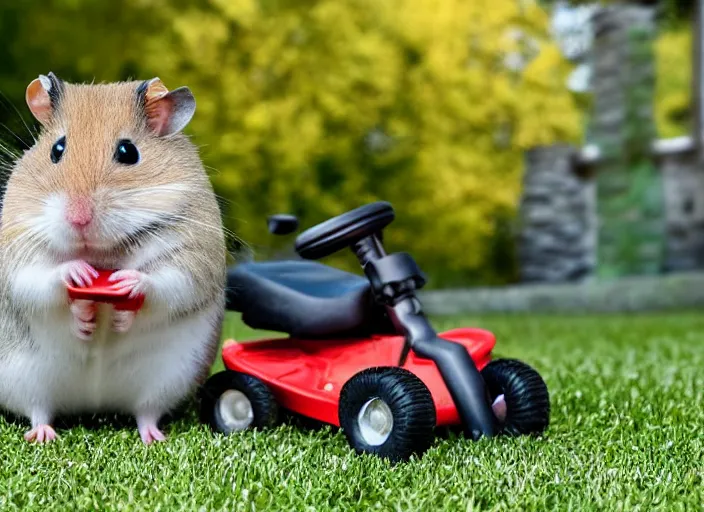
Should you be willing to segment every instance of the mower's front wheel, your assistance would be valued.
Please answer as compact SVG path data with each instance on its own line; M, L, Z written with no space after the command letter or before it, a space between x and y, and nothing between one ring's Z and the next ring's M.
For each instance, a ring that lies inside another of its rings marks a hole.
M414 454L421 454L429 448L434 438L434 429L436 425L436 413L434 403L429 390L421 380L412 373L404 369L393 367L378 367L361 371L348 380L341 390L339 408L339 422L350 445L359 453L372 453L395 462L406 460Z
M260 380L250 375L229 370L225 370L211 376L200 390L200 416L202 422L210 425L213 430L226 434L240 431L250 428L262 429L276 425L278 417L278 405L268 386Z
M503 395L505 411L502 423L502 433L509 435L517 435L540 434L548 427L550 416L550 404L547 386L536 370L521 361L513 359L498 359L491 362L482 370L481 374L486 384L492 403Z

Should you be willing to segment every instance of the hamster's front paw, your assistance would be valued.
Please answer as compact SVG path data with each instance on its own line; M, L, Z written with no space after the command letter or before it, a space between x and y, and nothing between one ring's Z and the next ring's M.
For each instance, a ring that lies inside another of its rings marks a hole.
M115 283L112 287L114 290L122 292L129 292L129 298L133 298L145 295L150 287L150 280L149 276L136 270L121 270L115 272L109 277L109 281Z
M112 319L112 327L113 331L120 333L128 332L131 327L136 316L136 312L125 310L113 310Z
M87 341L91 340L96 327L96 316L97 310L95 302L86 300L76 300L71 303L70 309L73 316L72 329L73 334L82 340Z
M92 284L93 280L98 277L98 273L93 267L83 260L73 260L64 263L59 266L59 275L61 280L65 285L70 286L88 287Z

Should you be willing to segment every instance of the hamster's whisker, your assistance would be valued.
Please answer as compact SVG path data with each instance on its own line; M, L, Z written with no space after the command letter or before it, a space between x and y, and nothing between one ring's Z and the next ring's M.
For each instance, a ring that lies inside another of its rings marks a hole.
M116 226L114 226L111 218L102 218L100 226L102 231L106 232L108 238L117 240L118 239Z
M186 224L192 224L200 227L218 232L223 232L225 235L233 237L237 239L239 238L235 233L221 225L211 225L194 219L181 214L171 213L166 213L161 211L143 207L139 207L138 211L142 212L166 215L173 219L182 221ZM130 218L134 218L135 211L133 210L129 212L124 212L126 215L130 215Z
M0 142L0 151L2 151L6 156L10 157L13 161L19 157L19 153L14 150L5 144L1 141Z
M3 230L18 227L22 227L26 229L42 229L40 228L46 224L35 214L31 213L25 213L14 216L14 219L3 225ZM39 195L28 194L24 196L28 199L32 199L40 200Z
M28 226L27 230L13 240L10 244L6 246L6 249L12 249L15 245L19 245L23 244L26 245L29 243L42 238L42 231L40 227L34 226ZM21 252L24 254L24 251Z
M181 194L188 194L189 202L208 201L208 195L205 191L199 190L197 186L180 185L158 185L150 187L144 187L137 189L112 192L110 194L111 199L115 201L128 201L137 197L152 196L156 199L163 199L162 193L166 193L171 192ZM220 198L226 201L224 198Z
M123 222L116 223L110 222L105 223L104 227L108 237L124 250L128 250L141 245L147 239L154 238L158 240L158 234L172 225L169 219L154 220L135 230L126 234L124 232L124 225L130 220L126 214ZM116 215L116 219L121 219L123 215ZM116 226L120 226L119 230Z
M4 100L3 104L8 104L12 107L22 123L32 138L35 144L37 141L35 135L32 131L22 115L15 105L13 104L1 90L0 93Z
M223 203L230 205L230 206L235 205L235 201L231 199L225 197L218 194L215 194L216 198Z
M41 245L45 240L40 231L38 230L28 230L4 248L8 253L13 252L18 256L17 260L14 260L14 266L18 268L26 264L37 255Z
M174 215L174 217L182 221L187 224L191 224L207 229L217 232L222 232L226 237L231 238L241 243L245 243L237 234L221 225L210 225L182 215Z
M31 144L29 144L15 132L11 129L5 124L0 122L0 126L4 128L21 143L24 148L27 149L31 147Z
M136 190L116 192L110 194L111 198L116 201L129 201L135 198L145 199L151 196L155 199L164 199L162 194L167 193L188 194L188 199L190 203L204 202L208 200L208 196L202 191L198 191L196 187L182 186L160 185L158 186L141 188Z
M11 229L12 228L16 228L14 227L25 225L26 221L24 219L18 218L20 219L15 219L3 225L3 230Z
M22 228L26 228L19 235L9 238L10 242L4 248L5 251L9 252L16 244L21 243L28 237L32 236L34 233L31 227L26 225L16 222L11 225L3 227L5 233L7 229Z
M112 192L111 196L116 199L129 199L136 196L149 195L160 192L168 192L189 193L193 192L191 188L187 186L171 185L156 185L151 187L142 187L138 189L121 191Z

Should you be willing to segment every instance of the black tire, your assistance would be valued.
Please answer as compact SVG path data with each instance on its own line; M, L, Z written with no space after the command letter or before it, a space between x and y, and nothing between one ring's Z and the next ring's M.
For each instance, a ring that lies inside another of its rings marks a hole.
M539 434L546 430L549 424L550 414L549 392L543 379L532 367L518 360L512 359L499 359L490 362L481 372L483 378L486 384L492 403L499 395L504 394L506 406L506 417L502 427L503 434L518 436L522 435Z
M364 370L353 376L341 389L339 408L339 419L341 427L350 445L359 453L371 453L394 462L405 461L414 454L420 455L430 447L434 438L434 429L436 425L436 410L429 390L419 378L407 370L393 367L377 367ZM391 414L392 426L385 439L370 443L360 427L359 416L366 404L375 398L381 400Z
M219 411L219 401L225 392L231 390L238 391L245 395L251 405L252 419L247 428L263 429L274 426L278 419L278 405L268 386L260 380L250 375L229 370L225 370L211 376L202 387L199 394L200 404L200 417L202 422L207 424L217 432L228 434L233 431L224 424Z

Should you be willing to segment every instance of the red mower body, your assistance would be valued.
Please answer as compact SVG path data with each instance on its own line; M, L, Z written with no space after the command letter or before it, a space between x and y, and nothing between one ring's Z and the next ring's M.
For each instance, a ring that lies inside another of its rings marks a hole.
M274 339L240 343L231 341L226 344L222 351L223 362L228 369L248 374L258 378L269 386L277 401L282 407L304 416L339 427L338 407L341 388L354 374L373 366L397 366L404 343L403 336L380 336L361 339L303 340L290 338ZM437 425L456 425L461 423L453 401L435 364L430 360L419 357L411 350L403 367L421 379L430 391L436 408ZM468 351L480 371L490 362L492 351L495 345L495 336L489 331L473 328L459 328L440 333L439 337L462 344Z

